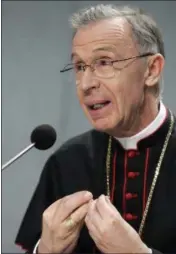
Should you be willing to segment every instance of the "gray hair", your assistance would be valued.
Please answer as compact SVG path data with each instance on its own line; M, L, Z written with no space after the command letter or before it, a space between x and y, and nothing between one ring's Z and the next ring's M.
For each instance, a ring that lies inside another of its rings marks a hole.
M89 23L96 22L102 20L109 19L117 17L123 17L127 21L130 26L132 30L132 35L135 41L137 42L138 50L140 54L149 52L162 54L165 58L164 44L161 32L153 18L146 13L141 9L137 8L133 8L126 6L122 7L118 7L114 5L106 5L100 4L98 5L83 9L78 12L73 14L70 20L72 28L74 29L74 34L82 27L88 25ZM157 83L153 91L158 98L160 91L160 85Z

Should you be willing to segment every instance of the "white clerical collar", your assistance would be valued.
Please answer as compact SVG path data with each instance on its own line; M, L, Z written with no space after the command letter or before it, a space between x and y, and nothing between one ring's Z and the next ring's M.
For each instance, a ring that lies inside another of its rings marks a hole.
M119 141L122 146L125 150L137 150L137 145L139 141L154 133L163 123L165 121L167 113L167 111L163 103L161 101L160 104L160 109L158 114L156 118L144 129L135 135L130 137L118 138L115 137L115 139Z

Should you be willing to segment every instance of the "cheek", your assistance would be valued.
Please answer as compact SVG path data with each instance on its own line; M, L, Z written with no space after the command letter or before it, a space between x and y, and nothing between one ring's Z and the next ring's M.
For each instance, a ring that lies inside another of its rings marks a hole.
M126 85L124 81L119 79L117 82L117 78L113 83L109 84L109 89L112 96L112 101L114 105L118 110L118 111L122 111L122 109L123 109L126 102L126 98L127 99L129 95L128 94L129 92Z
M82 91L78 86L76 89L76 91L78 100L80 105L82 109L85 113L87 115L88 115L88 111L87 108L84 103L84 95Z
M140 83L135 80L134 75L132 72L131 75L125 75L118 80L114 85L112 90L111 90L113 98L114 98L113 103L115 107L111 115L115 118L122 119L126 118L130 115L132 110L137 107L134 105L138 105L141 104L141 99L142 101L143 95L142 90L140 86Z
M117 99L118 97L120 101L124 101L126 107L129 104L134 103L137 101L135 100L140 100L140 98L142 95L144 87L143 82L143 76L140 74L137 75L137 71L133 69L132 69L127 72L123 73L121 76L120 84L117 92Z

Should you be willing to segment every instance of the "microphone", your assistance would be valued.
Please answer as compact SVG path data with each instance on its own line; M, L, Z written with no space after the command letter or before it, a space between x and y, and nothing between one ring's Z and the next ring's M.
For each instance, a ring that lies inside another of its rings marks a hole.
M56 136L57 137L55 129L52 126L45 124L38 126L32 131L30 138L31 144L28 146L15 156L2 166L2 171L19 158L24 154L34 147L40 150L46 150L51 147L52 147L56 140Z

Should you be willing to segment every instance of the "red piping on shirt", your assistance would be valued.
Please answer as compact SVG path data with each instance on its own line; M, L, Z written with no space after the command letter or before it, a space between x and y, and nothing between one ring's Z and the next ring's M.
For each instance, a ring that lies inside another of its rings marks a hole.
M112 180L112 184L111 197L110 197L112 204L114 200L115 187L116 183L116 162L117 152L115 152L113 159L113 169Z
M123 193L123 210L124 216L126 213L126 204L125 195L126 191L127 177L127 153L125 150L124 165L124 178Z
M143 192L143 214L145 209L146 203L146 192L147 178L148 169L149 161L149 148L147 148L146 153L145 166L144 173L144 177Z

